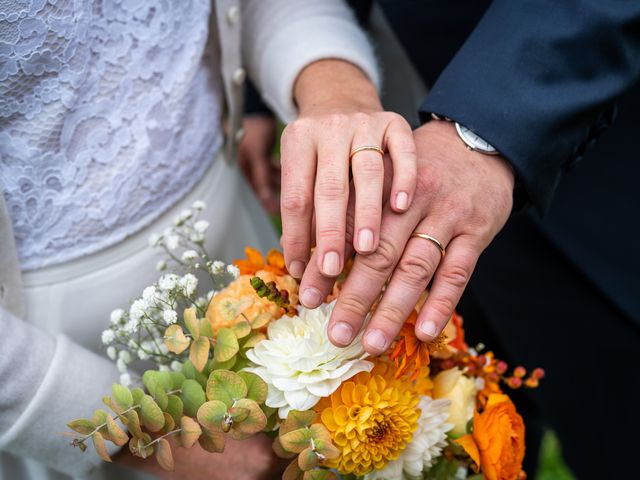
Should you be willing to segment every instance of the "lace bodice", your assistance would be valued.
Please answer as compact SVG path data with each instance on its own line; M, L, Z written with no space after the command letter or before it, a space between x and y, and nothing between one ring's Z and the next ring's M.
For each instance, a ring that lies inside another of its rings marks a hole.
M207 49L211 0L0 0L0 182L13 224L23 270L52 265L108 247L145 226L189 191L210 163L223 140L220 126L222 91L214 49Z

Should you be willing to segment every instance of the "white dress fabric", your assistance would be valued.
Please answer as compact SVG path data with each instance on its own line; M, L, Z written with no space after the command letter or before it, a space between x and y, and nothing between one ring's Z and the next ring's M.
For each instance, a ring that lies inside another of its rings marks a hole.
M220 123L222 101L219 64L207 47L210 0L198 0L97 2L66 0L33 0L0 6L0 181L12 220L22 269L29 270L61 263L108 247L137 231L179 200L202 174L223 142Z

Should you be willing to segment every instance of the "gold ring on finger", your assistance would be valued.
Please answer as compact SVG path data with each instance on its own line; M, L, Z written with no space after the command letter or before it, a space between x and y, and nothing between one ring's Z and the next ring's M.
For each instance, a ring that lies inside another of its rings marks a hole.
M414 231L411 235L412 238L420 238L428 241L434 244L439 250L443 259L446 253L445 248L441 242L435 238L425 233Z
M376 146L368 145L364 146L362 146L354 149L350 152L349 156L349 160L350 160L358 153L364 151L373 151L377 152L382 156L384 157L385 151L380 148Z

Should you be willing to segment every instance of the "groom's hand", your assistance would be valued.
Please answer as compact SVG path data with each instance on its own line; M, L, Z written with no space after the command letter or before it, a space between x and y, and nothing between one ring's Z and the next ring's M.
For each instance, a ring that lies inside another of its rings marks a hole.
M394 170L390 207L396 212L404 212L409 208L414 194L416 179L415 145L410 127L402 117L394 113L383 111L376 89L363 72L350 63L338 60L322 60L307 66L298 77L295 87L295 96L300 112L299 118L287 126L282 136L281 147L282 181L281 206L283 230L282 244L287 268L294 277L300 278L308 264L310 248L315 244L317 254L314 269L333 279L342 271L345 259L346 217L349 198L350 166L355 188L355 228L352 245L361 254L371 253L377 248L381 221L383 183L385 174L382 155L376 151L364 150L350 158L350 152L359 147L372 146L388 151ZM315 239L311 237L315 228Z
M425 342L435 338L443 329L457 304L481 253L503 226L511 212L514 175L510 166L502 157L486 155L468 150L457 135L453 125L447 122L433 121L415 131L418 160L418 181L414 202L406 213L400 216L386 205L384 209L378 250L369 256L357 255L351 272L338 298L329 326L329 337L334 344L341 346L349 344L361 328L365 318L387 281L389 281L383 297L366 328L363 340L366 351L377 355L389 347L429 282L433 279L433 287L416 323L416 335ZM301 297L304 301L306 289L315 289L322 298L332 285L316 271L309 269L301 283ZM437 246L428 240L410 237L414 231L425 233L440 241L447 249L444 258Z

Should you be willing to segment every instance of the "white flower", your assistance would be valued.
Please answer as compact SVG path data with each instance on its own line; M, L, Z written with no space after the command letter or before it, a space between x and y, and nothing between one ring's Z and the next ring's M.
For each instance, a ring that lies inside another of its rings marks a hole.
M190 240L194 243L201 243L204 241L204 237L205 238L203 234L198 232L194 232L189 236Z
M156 298L156 290L155 286L148 286L143 290L142 299L146 301L147 305Z
M128 334L132 334L137 332L140 325L140 324L139 320L131 319L125 324L123 328L124 332Z
M172 361L170 366L173 371L178 371L179 373L182 369L182 365L180 362L173 360L175 361Z
M134 301L131 306L129 312L130 319L134 321L138 321L145 315L147 306L147 302L143 299L139 299Z
M198 253L194 250L187 250L182 253L182 261L188 262L192 261L198 257Z
M180 280L180 284L183 289L186 296L190 297L196 290L198 283L198 279L194 275L189 273L183 276Z
M152 233L154 234L151 234L148 240L148 242L149 246L154 247L160 244L161 236L156 233Z
M166 372L170 371L170 368L166 365L159 365L158 370L161 371Z
M119 359L128 364L129 363L133 360L132 359L130 352L125 350L121 350L118 355L118 359Z
M130 386L132 382L132 380L130 374L126 373L122 373L120 376L120 384L126 387Z
M194 210L198 210L200 211L205 209L206 207L206 205L204 201L198 200L193 203L192 207Z
M169 325L176 323L177 321L178 316L176 311L167 309L163 311L163 319L166 324Z
M104 345L108 345L112 343L115 339L115 335L114 331L110 329L107 329L103 331L101 336L101 340Z
M112 324L118 324L121 320L122 319L124 314L124 310L120 308L113 310L110 315L110 320Z
M224 262L218 260L213 262L210 268L211 272L214 274L220 274L224 271L225 266Z
M146 351L141 348L137 350L137 354L138 358L142 360L146 360L150 358L150 356Z
M159 288L164 291L169 291L175 288L178 282L179 278L176 274L166 274L159 279L158 284Z
M174 250L179 246L180 238L178 235L173 234L166 236L165 246L166 244L167 249L172 250Z
M226 268L228 274L235 278L236 279L240 276L240 272L239 268L234 265L228 265Z
M298 316L294 317L285 316L271 323L268 328L268 338L247 352L247 357L258 366L245 369L260 376L268 385L267 405L273 408L278 408L280 418L286 418L290 409L307 410L313 407L320 399L333 393L343 381L363 371L371 371L373 364L365 359L367 355L363 348L360 335L350 346L344 348L336 347L329 340L327 334L327 325L335 302L329 305L322 305L316 309L310 310L300 307Z
M209 227L209 222L205 220L198 220L194 225L194 230L198 232L199 233L205 233Z
M412 440L396 460L392 460L381 470L371 472L365 476L365 480L418 480L423 478L423 472L431 468L437 458L441 456L443 448L447 445L447 433L453 426L447 422L450 400L434 400L427 396L422 396L417 406L421 411L417 429L413 434Z
M109 346L106 351L108 358L112 359L110 360L115 360L117 357L117 351L114 346Z
M120 373L126 373L127 371L127 363L125 362L120 358L119 358L116 363L117 368Z
M165 270L167 268L167 264L166 261L162 260L161 260L157 262L156 266L156 270L161 271Z

